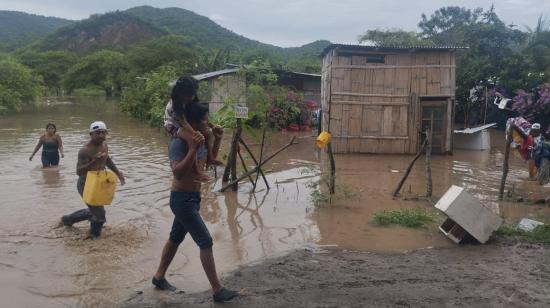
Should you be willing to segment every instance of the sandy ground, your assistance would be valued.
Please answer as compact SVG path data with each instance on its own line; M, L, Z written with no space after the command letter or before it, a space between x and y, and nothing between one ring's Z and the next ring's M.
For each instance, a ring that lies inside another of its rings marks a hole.
M241 268L224 278L225 285L242 290L242 296L233 302L223 304L224 307L550 307L550 246L543 246L518 243L510 239L499 238L485 245L466 245L443 249L427 249L399 254L374 253L333 250L301 249L284 256ZM189 294L185 293L166 293L152 289L137 291L124 303L123 307L215 307L220 306L213 303L209 292Z

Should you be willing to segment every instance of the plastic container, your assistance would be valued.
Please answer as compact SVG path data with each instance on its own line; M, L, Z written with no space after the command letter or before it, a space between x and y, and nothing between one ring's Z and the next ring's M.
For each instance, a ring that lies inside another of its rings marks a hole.
M85 203L91 206L99 206L110 205L114 197L116 186L117 176L113 172L104 170L105 171L89 171L87 174L86 181L83 194L83 199Z
M316 140L316 145L321 149L325 148L327 146L331 139L331 134L325 131L322 131L319 135Z

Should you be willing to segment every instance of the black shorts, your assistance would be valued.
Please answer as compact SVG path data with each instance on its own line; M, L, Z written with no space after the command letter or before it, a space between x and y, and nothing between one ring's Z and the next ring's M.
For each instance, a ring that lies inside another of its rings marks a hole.
M200 249L207 249L213 246L212 238L199 212L200 208L200 193L196 192L176 192L172 191L170 195L170 207L175 216L169 238L172 242L178 245L184 240L186 234L189 233Z
M60 157L58 152L50 152L42 151L41 159L43 167L44 168L52 166L56 166L60 164L59 163Z

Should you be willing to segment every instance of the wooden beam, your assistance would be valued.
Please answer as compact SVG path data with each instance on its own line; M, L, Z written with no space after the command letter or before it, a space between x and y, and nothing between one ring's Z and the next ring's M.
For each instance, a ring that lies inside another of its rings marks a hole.
M368 94L362 93L344 92L334 92L333 91L332 96L337 95L341 95L365 97L382 97L401 98L408 98L409 96L410 95L392 94Z
M377 106L409 106L410 102L371 102L351 101L347 101L333 100L332 103L337 104L345 104L356 105Z
M402 69L402 68L406 69L429 68L456 68L456 65L376 65L378 66L370 65L335 65L331 68L336 69Z
M293 136L289 143L282 147L274 153L268 157L258 165L251 170L230 183L229 183L220 189L220 193L239 182L250 175L257 172L259 168L260 168L264 165L274 157L287 148L293 145L296 138L296 136Z
M342 136L334 136L334 138L348 138L367 139L388 140L407 140L410 138L407 136L353 136L346 135Z

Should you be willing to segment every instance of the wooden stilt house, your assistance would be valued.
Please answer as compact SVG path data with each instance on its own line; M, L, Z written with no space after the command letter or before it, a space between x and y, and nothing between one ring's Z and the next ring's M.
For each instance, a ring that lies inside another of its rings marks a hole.
M416 153L425 137L420 133L433 126L433 152L448 153L452 151L452 145L455 92L455 50L461 47L391 47L333 44L325 48L322 54L321 102L322 106L322 129L329 131L332 135L333 152L338 153L382 153L409 154Z

